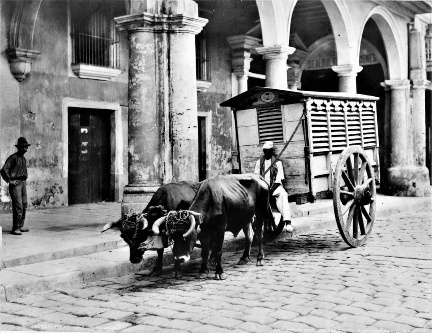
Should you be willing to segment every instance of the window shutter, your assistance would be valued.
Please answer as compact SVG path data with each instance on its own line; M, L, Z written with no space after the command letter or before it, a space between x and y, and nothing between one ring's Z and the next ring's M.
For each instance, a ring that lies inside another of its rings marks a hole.
M257 109L258 117L259 139L261 144L265 141L283 142L283 129L281 107L279 106L269 106L271 107L259 108Z

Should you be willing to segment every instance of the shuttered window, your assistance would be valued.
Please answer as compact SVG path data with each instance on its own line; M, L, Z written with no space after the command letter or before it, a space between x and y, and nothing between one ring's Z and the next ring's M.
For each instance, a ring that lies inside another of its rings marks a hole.
M283 142L283 129L281 107L279 106L270 106L272 107L258 108L257 111L258 115L258 119L259 137L260 143L267 141L279 142Z
M333 151L339 151L348 146L359 145L363 147L377 147L376 116L375 102L347 101L338 101L314 99L308 101L307 105L310 128L310 132L312 149L314 153Z

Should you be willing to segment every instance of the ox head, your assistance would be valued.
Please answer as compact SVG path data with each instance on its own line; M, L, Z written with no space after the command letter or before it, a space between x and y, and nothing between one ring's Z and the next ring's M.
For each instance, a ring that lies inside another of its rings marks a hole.
M168 237L168 241L172 246L172 251L175 259L181 262L185 262L189 261L192 252L197 240L197 229L201 222L201 214L192 211L182 210L177 211L170 211L167 215L160 218L153 224L152 230L156 235L160 234L162 228L164 228Z
M156 206L152 207L149 207L144 213L124 215L121 219L115 222L108 222L103 228L102 232L103 232L112 228L118 228L124 241L129 245L130 251L130 262L136 264L142 262L142 257L146 250L152 249L156 249L155 247L163 248L162 242L160 237L154 238L154 234L152 230L153 223L159 218L166 214L166 211L163 206Z

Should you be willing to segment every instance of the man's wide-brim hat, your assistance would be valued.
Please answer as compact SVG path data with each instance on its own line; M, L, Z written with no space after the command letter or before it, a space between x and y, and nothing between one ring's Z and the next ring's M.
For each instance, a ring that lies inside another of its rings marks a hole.
M32 144L28 144L27 140L23 137L19 137L17 142L16 147L27 147L31 145Z
M263 145L263 148L261 149L273 149L273 142L271 141L265 141Z

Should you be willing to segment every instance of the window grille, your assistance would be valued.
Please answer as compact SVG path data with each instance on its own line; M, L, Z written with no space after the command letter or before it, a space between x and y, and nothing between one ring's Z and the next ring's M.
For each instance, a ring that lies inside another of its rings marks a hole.
M432 62L432 24L427 26L429 27L428 28L426 32L425 41L426 62Z
M118 69L120 66L120 46L118 34L114 24L113 18L116 16L115 8L108 2L103 5L100 2L97 8L91 8L90 2L86 1L73 1L71 4L71 27L72 49L72 64L83 64L114 68Z
M257 109L258 117L258 121L259 137L260 143L267 141L279 142L283 142L283 129L281 107L279 106L271 106Z
M195 37L196 54L196 76L197 80L204 81L211 81L210 55L208 51L207 39L204 33L202 32Z

